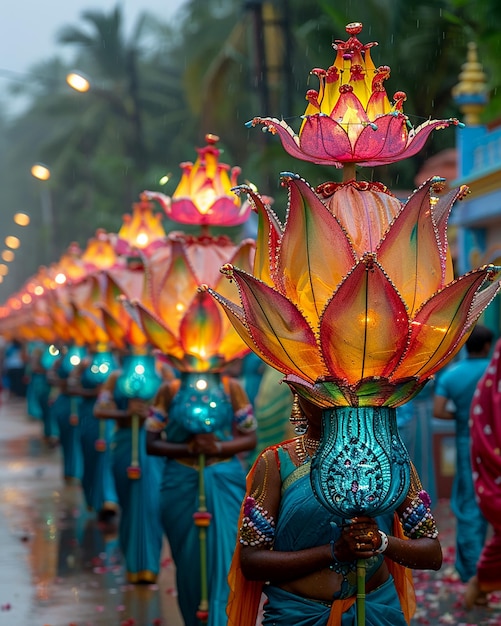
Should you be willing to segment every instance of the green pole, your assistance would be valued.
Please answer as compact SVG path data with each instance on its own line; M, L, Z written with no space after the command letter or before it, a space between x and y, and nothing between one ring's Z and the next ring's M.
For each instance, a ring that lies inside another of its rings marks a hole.
M366 563L364 559L359 559L357 562L357 602L356 606L357 622L357 626L365 626L365 600L366 596L365 589Z
M203 623L207 623L209 613L207 569L207 529L210 524L211 514L207 511L204 479L205 461L205 454L199 453L199 504L197 512L193 515L195 524L198 528L199 532L200 552L201 597L196 615L198 620Z

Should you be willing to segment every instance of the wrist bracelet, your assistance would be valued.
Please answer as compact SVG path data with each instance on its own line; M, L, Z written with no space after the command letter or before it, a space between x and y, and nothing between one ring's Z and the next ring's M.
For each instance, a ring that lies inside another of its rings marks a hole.
M381 544L378 548L374 550L374 553L379 554L380 554L384 553L387 548L389 543L388 538L385 532L378 530L379 533L381 537Z

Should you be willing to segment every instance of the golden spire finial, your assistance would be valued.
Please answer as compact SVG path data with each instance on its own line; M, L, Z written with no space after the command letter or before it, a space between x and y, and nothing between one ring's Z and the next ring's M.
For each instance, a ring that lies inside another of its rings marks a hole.
M459 76L459 81L452 91L454 99L458 104L464 116L464 123L469 126L480 124L480 116L487 102L487 78L482 65L478 60L477 45L473 42L468 43L467 61L462 66L462 70Z

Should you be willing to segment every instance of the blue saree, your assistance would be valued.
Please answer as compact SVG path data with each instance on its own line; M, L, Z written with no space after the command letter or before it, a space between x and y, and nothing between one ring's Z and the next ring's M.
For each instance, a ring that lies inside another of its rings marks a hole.
M58 426L60 443L63 459L63 473L65 480L81 479L83 468L83 457L80 442L80 432L77 418L78 406L78 398L64 393L59 393L51 407L52 416L56 421Z
M78 409L81 444L83 455L83 470L81 482L86 503L89 510L99 512L104 508L113 509L117 508L117 497L115 485L111 469L110 445L114 429L114 420L99 420L95 418L93 413L96 397L82 397ZM95 444L99 441L103 443L103 449L98 449Z
M146 434L143 427L139 427L138 448L138 460L141 473L139 478L131 479L128 475L128 468L131 464L132 452L132 428L128 426L121 426L114 432L111 448L112 471L121 512L119 526L119 542L125 561L127 580L133 583L155 583L160 567L160 559L163 539L159 506L159 490L163 460L159 457L153 457L146 454ZM122 409L126 407L128 400L119 396L115 387L114 398L117 408Z
M199 532L193 521L193 515L199 508L199 484L200 476L198 468L172 459L166 459L161 487L161 516L163 528L168 540L176 567L178 602L185 626L200 626L196 614L201 598L201 580ZM241 503L245 494L245 472L240 459L233 458L207 465L204 470L204 483L207 509L212 516L207 532L208 592L209 609L208 626L220 626L226 623L226 607L229 591L227 578L237 538L238 524ZM182 426L182 415L185 408L175 395L168 410L169 415L166 430L168 441L182 443L193 435ZM214 432L219 441L232 439L234 411L229 396L219 404L220 415L225 416L221 426Z

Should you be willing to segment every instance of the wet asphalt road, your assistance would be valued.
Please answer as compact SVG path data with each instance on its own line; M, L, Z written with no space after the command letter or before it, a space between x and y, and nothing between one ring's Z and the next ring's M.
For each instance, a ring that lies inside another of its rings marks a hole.
M24 400L3 400L0 413L0 626L182 626L175 598L174 570L166 544L162 558L162 568L157 585L137 586L126 584L115 529L108 528L106 534L99 528L94 517L85 510L79 485L66 485L62 479L62 465L59 449L50 449L41 440L41 423L27 419Z
M41 424L26 417L25 402L19 399L9 400L4 398L0 408L0 626L183 626L177 607L173 567L167 544L162 555L162 570L157 585L137 586L126 584L116 534L112 527L103 532L92 515L85 510L79 485L65 485L62 479L62 467L59 449L50 449L41 441ZM439 525L444 554L444 565L439 572L414 572L418 607L412 626L424 624L479 625L501 626L501 594L492 595L489 608L477 608L467 613L462 608L463 584L458 581L454 571L454 524L449 509L448 500L439 502L435 512Z

